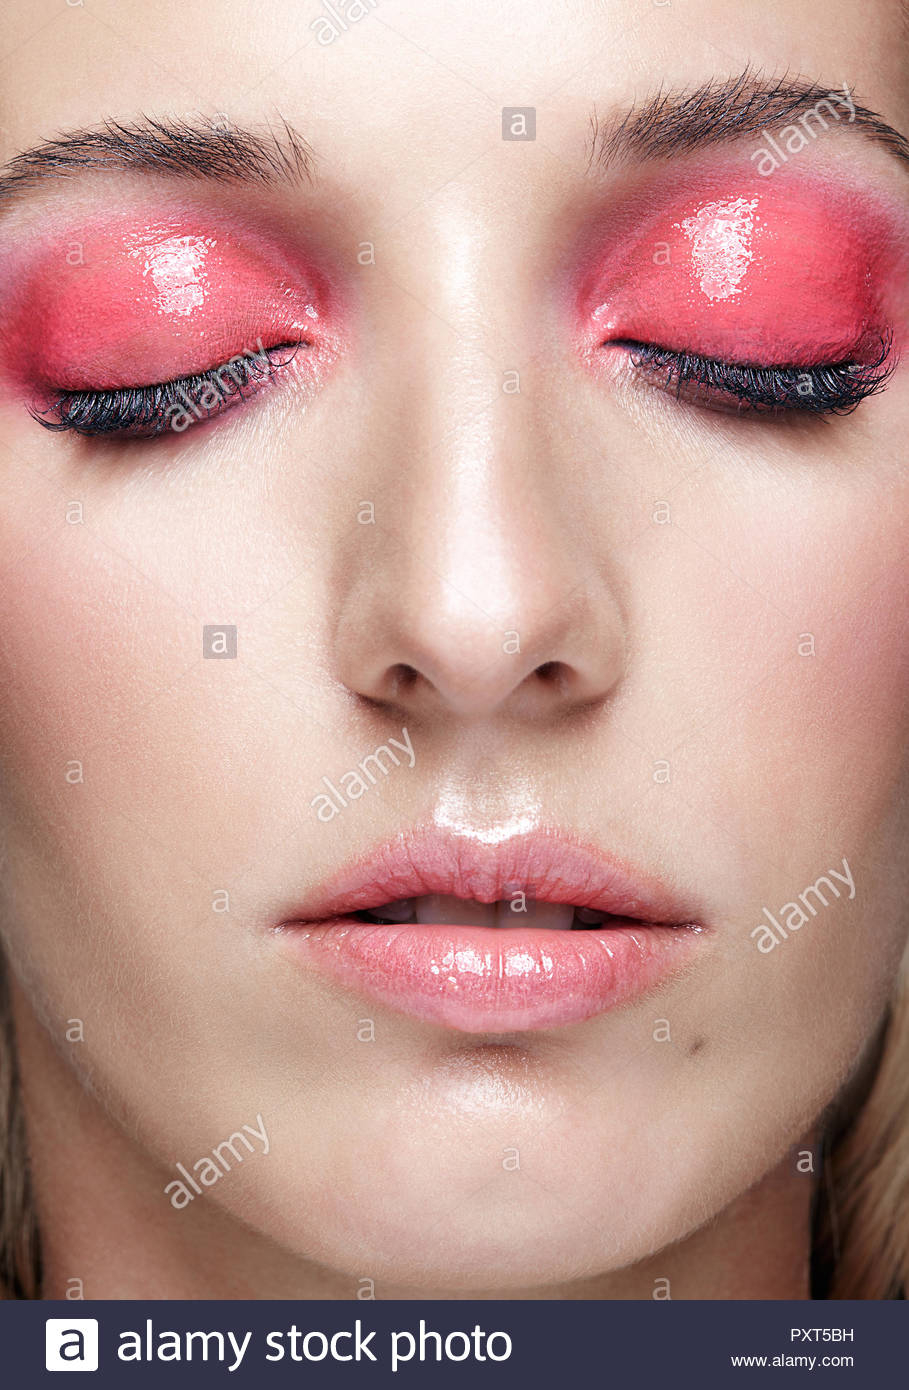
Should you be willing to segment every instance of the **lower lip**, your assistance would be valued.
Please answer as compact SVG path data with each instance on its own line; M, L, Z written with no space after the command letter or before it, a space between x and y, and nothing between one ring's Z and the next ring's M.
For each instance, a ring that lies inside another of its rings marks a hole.
M547 1029L580 1022L639 997L686 966L702 930L694 926L655 926L636 922L600 929L564 930L419 924L372 924L345 917L321 923L288 923L281 930L289 945L308 965L381 1004L420 1020L473 1034Z

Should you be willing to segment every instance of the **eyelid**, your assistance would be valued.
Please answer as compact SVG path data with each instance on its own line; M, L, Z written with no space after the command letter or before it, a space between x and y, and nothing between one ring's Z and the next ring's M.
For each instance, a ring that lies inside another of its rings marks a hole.
M587 356L608 337L656 342L675 350L693 349L710 358L781 365L844 358L865 332L879 332L889 324L900 341L905 335L909 234L903 209L869 191L801 172L767 179L725 166L691 178L684 187L652 179L598 221L596 237L585 233L586 250L577 263L575 276L580 350Z
M24 250L3 267L0 300L3 315L2 354L6 375L19 386L75 391L149 385L201 372L243 351L260 334L271 343L319 339L321 359L340 347L338 300L334 281L286 235L270 234L227 215L193 211L171 216L142 219L134 213L94 224L63 239L58 235L38 253ZM67 263L66 247L76 244L80 253L75 262Z
M266 349L259 339L258 353L238 356L208 371L189 375L156 384L105 391L58 392L43 410L32 408L30 413L45 428L56 431L69 431L92 437L135 438L157 437L170 431L179 434L193 425L214 419L260 392L278 370L289 366L305 343L282 344Z

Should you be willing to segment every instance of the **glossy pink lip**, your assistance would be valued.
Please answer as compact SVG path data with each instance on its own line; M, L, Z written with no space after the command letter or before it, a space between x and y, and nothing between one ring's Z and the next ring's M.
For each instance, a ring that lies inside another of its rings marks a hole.
M473 1034L546 1029L579 1022L635 998L685 966L704 931L695 911L655 881L557 831L540 831L488 845L433 829L403 834L345 871L280 924L279 935L290 951L306 965L387 1006L422 1020ZM518 889L539 900L593 908L615 917L615 924L583 930L424 924L373 924L354 918L353 913L400 899L434 893L491 902L507 898Z

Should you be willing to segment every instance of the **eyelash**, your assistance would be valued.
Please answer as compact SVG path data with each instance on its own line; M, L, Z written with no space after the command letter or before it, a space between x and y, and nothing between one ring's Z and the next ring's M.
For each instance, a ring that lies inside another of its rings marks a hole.
M884 389L894 369L889 338L882 338L879 356L870 363L843 362L805 366L760 367L737 364L633 341L615 341L607 345L628 349L635 369L644 376L655 377L662 390L709 408L776 414L799 412L817 415L843 415L852 412L863 400ZM99 391L60 391L44 410L30 412L45 429L78 433L85 436L122 435L129 437L160 436L173 428L173 412L193 410L195 422L211 419L253 394L244 390L251 382L270 378L276 370L292 361L301 342L264 349L267 364L253 357L232 360L207 371L152 385ZM198 412L201 395L212 386L221 398L217 406ZM237 379L225 390L223 374L234 363Z
M841 362L808 366L748 366L632 341L613 342L607 345L627 348L635 369L645 377L657 378L656 385L678 398L707 408L779 415L799 412L816 415L843 415L852 412L864 399L883 390L897 365L891 357L891 338L882 336L879 355L871 363Z
M244 389L252 383L268 379L278 370L291 362L299 348L308 345L300 342L277 345L261 351L261 357L244 355L203 372L152 385L104 390L58 391L49 405L40 411L32 409L30 413L43 427L53 431L70 431L86 436L115 435L140 438L160 436L172 431L178 433L194 424L214 418L255 393ZM201 405L201 397L210 388L214 388L220 398L217 404L209 407ZM174 423L178 410L188 417L188 424L178 429ZM230 385L225 385L224 374L230 372Z

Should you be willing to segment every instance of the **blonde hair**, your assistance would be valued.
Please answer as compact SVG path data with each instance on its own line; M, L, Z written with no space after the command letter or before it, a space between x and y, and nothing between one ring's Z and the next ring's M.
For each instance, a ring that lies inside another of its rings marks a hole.
M815 1211L813 1254L815 1296L834 1299L894 1299L909 1295L909 952L907 948L885 1026L880 1054L867 1093L852 1115L838 1125L824 1160ZM40 1246L30 1186L27 1145L5 966L0 952L0 1298L36 1299L41 1297Z
M40 1259L37 1228L31 1191L22 1094L18 1071L6 965L0 950L0 1299L35 1299L41 1297Z
M890 1007L880 1055L868 1092L851 1120L833 1142L825 1174L826 1200L820 1201L815 1248L830 1272L827 1297L835 1299L888 1299L909 1297L909 949L905 951Z

